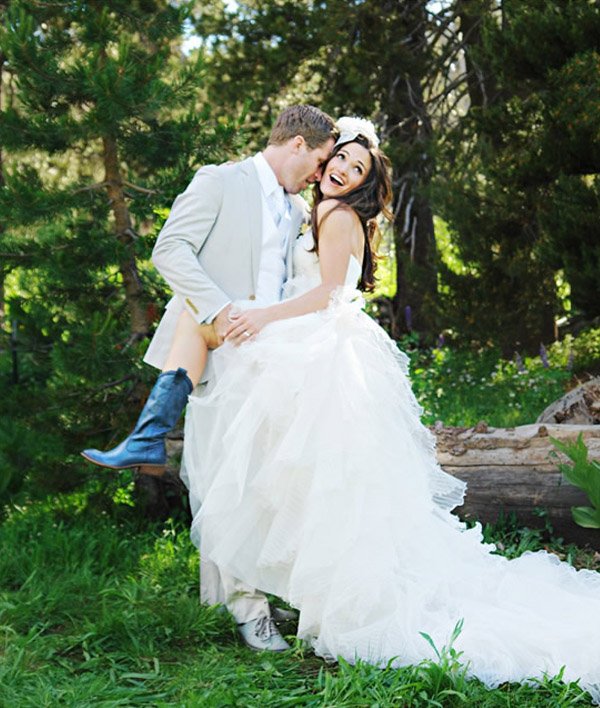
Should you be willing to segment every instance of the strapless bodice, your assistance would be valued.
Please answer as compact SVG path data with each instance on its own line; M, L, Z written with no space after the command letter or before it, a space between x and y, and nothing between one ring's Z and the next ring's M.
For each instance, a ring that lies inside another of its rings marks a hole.
M321 284L321 275L318 255L311 250L314 246L313 232L309 229L296 240L293 252L293 278L287 282L284 288L284 298L295 297ZM345 280L345 286L356 287L361 275L362 267L356 258L351 254Z

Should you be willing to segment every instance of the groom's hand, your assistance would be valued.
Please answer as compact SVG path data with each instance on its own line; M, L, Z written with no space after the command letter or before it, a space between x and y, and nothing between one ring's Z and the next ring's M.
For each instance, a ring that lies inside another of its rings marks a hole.
M215 318L214 321L215 330L219 340L219 345L223 343L226 333L231 324L229 317L231 309L231 303L222 310L219 313Z

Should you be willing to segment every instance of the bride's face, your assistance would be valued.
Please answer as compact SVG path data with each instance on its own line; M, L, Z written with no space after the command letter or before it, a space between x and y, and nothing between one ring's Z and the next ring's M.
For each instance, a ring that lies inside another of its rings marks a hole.
M334 156L328 162L320 182L320 188L323 196L333 198L341 196L359 187L366 179L371 169L372 159L368 150L357 142L345 143Z

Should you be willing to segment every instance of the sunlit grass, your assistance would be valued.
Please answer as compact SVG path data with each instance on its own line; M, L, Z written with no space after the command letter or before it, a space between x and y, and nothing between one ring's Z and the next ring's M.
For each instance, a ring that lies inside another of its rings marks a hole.
M428 662L416 667L377 669L368 665L326 664L299 646L283 655L255 654L239 645L231 620L215 608L202 607L197 600L198 561L184 525L150 525L133 516L120 518L62 501L59 509L52 503L37 503L12 512L0 529L0 705L5 706L201 706L451 706L552 706L589 705L588 698L577 688L549 679L539 686L506 685L492 691L465 676L459 661L447 649L438 663ZM542 547L541 535L507 526L498 530L486 529L486 537L501 541L509 554ZM563 556L593 567L593 556L558 547Z

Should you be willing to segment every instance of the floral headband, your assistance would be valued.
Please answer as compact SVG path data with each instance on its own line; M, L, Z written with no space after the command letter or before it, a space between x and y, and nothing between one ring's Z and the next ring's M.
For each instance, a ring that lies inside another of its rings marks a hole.
M377 148L379 145L379 139L376 134L374 125L371 121L358 117L344 116L337 121L336 126L340 134L335 144L335 146L354 141L359 135L365 138L368 142L370 148Z

